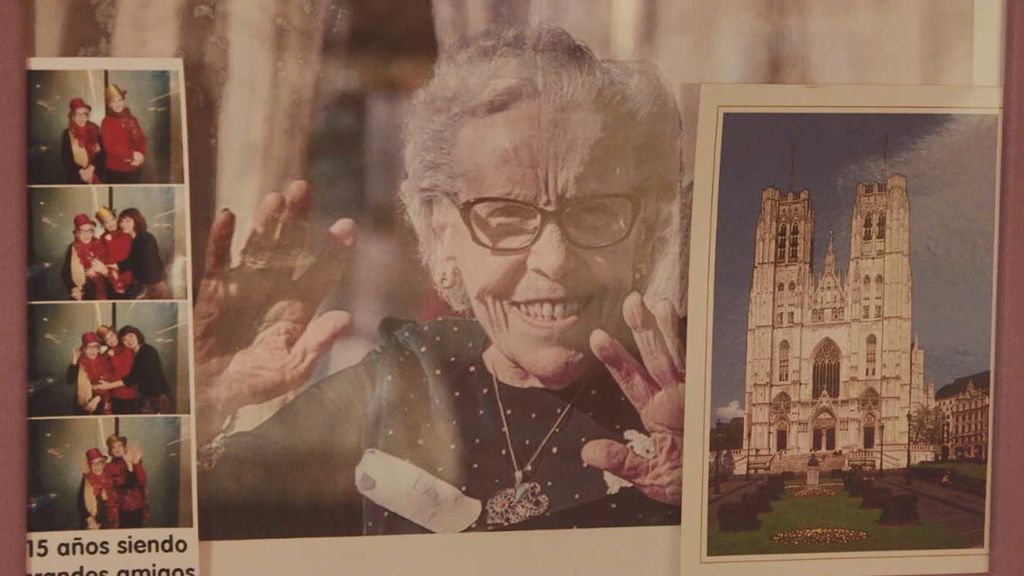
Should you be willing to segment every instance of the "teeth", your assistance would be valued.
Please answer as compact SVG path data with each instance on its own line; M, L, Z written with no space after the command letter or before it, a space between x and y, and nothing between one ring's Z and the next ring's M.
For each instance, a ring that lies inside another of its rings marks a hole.
M569 301L537 301L525 303L512 303L513 307L526 316L532 319L547 321L554 321L561 320L576 315L584 305L582 301L578 300L573 300Z

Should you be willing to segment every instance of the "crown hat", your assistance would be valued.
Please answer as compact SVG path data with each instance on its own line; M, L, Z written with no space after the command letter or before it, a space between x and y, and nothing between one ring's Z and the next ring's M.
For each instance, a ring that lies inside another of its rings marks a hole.
M106 87L104 92L106 101L109 102L115 95L119 96L123 98L127 95L127 91L123 89L116 84L112 83Z
M92 344L99 344L99 338L95 332L87 332L81 335L82 346L86 346Z
M105 206L101 206L95 214L95 217L101 222L107 219L115 218L115 214L111 208Z

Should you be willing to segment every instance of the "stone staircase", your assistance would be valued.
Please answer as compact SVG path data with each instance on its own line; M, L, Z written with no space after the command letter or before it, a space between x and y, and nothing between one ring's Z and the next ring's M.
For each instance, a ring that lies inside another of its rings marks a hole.
M802 474L806 471L807 465L810 455L806 453L796 454L781 453L775 458L769 472L776 475L786 471L796 473ZM819 452L816 457L818 461L821 474L825 474L833 470L841 470L847 468L847 458L846 454L835 454L823 452Z

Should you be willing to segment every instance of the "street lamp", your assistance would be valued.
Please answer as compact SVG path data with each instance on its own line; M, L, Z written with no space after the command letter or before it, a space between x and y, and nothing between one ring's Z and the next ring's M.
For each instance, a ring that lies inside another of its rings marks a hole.
M905 476L905 482L908 486L912 484L911 467L911 454L910 447L912 414L908 408L907 417L908 430L907 439L907 443L906 456L907 460Z
M750 467L751 463L750 454L751 445L752 429L752 424L747 432L747 439L746 462L745 479L749 480L750 476Z
M881 436L880 443L879 475L883 472L884 466L884 455L885 427L885 423L880 423L879 427Z
M716 495L720 494L720 489L722 470L721 453L723 437L722 436L722 423L720 419L716 419L715 428L716 453L715 468L715 481L713 489L713 494Z

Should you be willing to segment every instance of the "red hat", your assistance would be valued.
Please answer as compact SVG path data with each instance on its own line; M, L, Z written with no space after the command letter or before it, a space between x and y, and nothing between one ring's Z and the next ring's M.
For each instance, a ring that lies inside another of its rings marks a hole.
M106 460L106 458L100 450L96 448L91 448L86 451L86 457L88 462L90 463L97 459L101 459Z
M87 214L81 213L75 216L73 220L74 228L75 231L86 224L92 224L95 228L95 223L91 220Z
M83 346L91 344L100 344L99 337L98 337L95 332L87 332L82 335L81 339Z
M80 108L87 108L91 112L92 108L82 99L77 97L72 99L69 103L69 108L71 112L73 112Z

